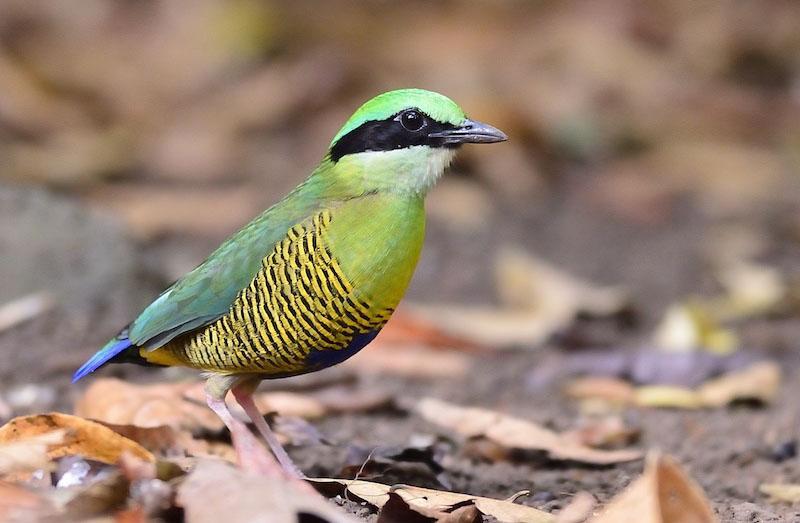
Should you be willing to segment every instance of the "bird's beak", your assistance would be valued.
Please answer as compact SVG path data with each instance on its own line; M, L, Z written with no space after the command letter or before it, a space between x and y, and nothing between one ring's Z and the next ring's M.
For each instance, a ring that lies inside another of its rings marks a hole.
M494 127L484 123L468 119L465 119L459 127L429 134L429 137L443 139L445 145L469 143L490 143L506 141L508 138L505 133Z

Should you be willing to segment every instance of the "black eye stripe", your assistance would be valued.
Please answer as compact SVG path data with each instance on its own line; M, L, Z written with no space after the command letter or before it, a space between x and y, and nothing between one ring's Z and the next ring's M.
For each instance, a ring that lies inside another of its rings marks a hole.
M419 145L427 145L433 147L452 147L444 144L444 140L440 138L433 138L428 135L455 128L452 124L438 122L419 110L415 110L424 120L425 125L415 131L406 128L401 119L406 110L395 114L384 120L368 121L344 135L333 145L330 151L330 158L334 163L346 155L369 151L388 151L406 148Z

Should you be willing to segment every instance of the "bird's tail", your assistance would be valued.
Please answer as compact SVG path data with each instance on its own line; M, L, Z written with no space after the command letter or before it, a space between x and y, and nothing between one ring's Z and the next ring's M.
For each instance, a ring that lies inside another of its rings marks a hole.
M124 351L133 346L128 338L127 329L111 340L96 353L87 361L73 374L72 381L74 383L97 369L117 356Z

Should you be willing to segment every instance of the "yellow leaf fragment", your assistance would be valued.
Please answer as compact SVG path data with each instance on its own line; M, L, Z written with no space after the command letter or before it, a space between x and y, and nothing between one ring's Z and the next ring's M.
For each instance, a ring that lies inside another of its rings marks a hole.
M661 385L653 385L638 387L635 391L635 404L642 407L665 408L673 408L696 409L703 407L701 399L696 391L682 387Z
M784 503L800 503L800 484L785 484L774 483L770 484L761 484L759 487L759 491L769 497L769 501L773 503L783 502Z
M668 351L687 352L703 349L720 354L730 353L738 347L738 339L732 331L723 327L708 307L699 302L689 302L681 304L672 305L667 311L654 335L654 342L656 346Z
M711 379L694 389L677 386L659 385L651 385L635 387L622 380L599 377L578 378L568 383L564 390L568 396L583 400L600 400L615 404L633 404L641 407L694 409L723 407L735 401L751 400L766 404L771 403L777 395L781 381L781 370L775 362L761 361L740 370L727 373L717 378Z

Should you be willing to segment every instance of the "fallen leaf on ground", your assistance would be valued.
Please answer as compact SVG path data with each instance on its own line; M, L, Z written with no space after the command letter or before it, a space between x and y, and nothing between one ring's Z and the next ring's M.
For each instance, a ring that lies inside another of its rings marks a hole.
M580 420L578 427L563 433L563 437L589 447L607 449L627 447L636 442L641 434L640 429L628 426L620 416L612 416L592 417Z
M503 307L470 307L438 304L412 305L406 307L415 315L433 319L443 332L489 347L539 346L555 333L569 326L579 314L602 317L617 314L627 307L629 302L625 293L618 288L598 287L578 279L543 261L517 251L505 250L498 257L496 271L498 293Z
M419 346L390 346L381 345L361 352L357 358L352 358L344 364L348 369L353 369L360 374L375 375L381 375L386 374L416 379L457 378L466 375L471 367L473 361L468 355L454 351L434 350Z
M599 400L616 405L634 404L635 396L635 387L627 381L618 378L586 376L588 377L577 378L567 382L563 388L564 393L569 397L580 400Z
M0 333L19 324L32 319L43 314L51 309L55 305L55 301L50 292L41 292L29 295L4 304L0 306Z
M759 492L768 496L771 503L777 503L781 502L786 503L800 503L800 484L786 484L774 483L770 484L767 483L759 485Z
M545 452L549 459L574 461L583 463L603 465L636 460L644 457L640 450L601 450L591 448L530 421L486 409L463 407L432 398L424 398L414 408L425 420L453 431L465 438L484 438L507 449L514 449Z
M789 291L787 283L776 268L745 261L722 263L717 272L717 277L727 293L723 296L711 302L710 306L721 319L728 320L745 318L765 314L775 310L782 304L787 297Z
M0 428L0 443L18 442L34 436L48 433L60 429L66 429L64 440L49 447L47 454L50 459L73 455L80 455L86 458L109 464L117 463L123 452L129 452L146 461L155 461L154 455L137 443L120 435L102 424L76 416L56 413L16 417Z
M637 387L622 379L588 377L575 379L566 384L563 391L570 397L581 400L602 400L614 404L629 404L643 407L699 409L723 407L737 401L753 401L763 404L770 404L777 394L781 380L780 366L773 362L758 362L743 369L731 372L707 381L696 388L690 388L666 385L649 385Z
M0 481L0 521L7 522L19 522L42 521L45 517L54 515L55 509L43 495L28 489L22 486Z
M295 523L302 520L301 514L309 520L330 523L356 523L354 519L316 495L300 489L292 482L288 482L283 478L248 474L226 463L213 460L200 460L178 487L176 504L184 509L186 520L195 523L247 523L257 521L268 521L272 523Z
M440 326L425 316L415 314L403 306L397 310L372 344L371 347L386 345L404 347L410 345L419 345L432 349L444 349L449 350L456 349L467 352L476 353L487 352L487 348L467 338L452 335L442 330Z
M0 444L0 477L13 473L51 468L51 460L48 454L48 449L56 445L62 444L66 435L66 429L57 429L46 433L32 435Z
M138 443L155 455L167 458L185 456L212 456L221 457L231 462L235 461L235 453L233 447L227 443L195 438L189 431L164 425L156 427L140 427L133 425L119 425L103 423L115 432Z
M589 519L589 523L619 523L623 522L650 523L713 523L717 521L709 502L702 490L681 468L675 461L668 457L654 456L647 460L643 475L630 484L626 489L612 499L596 516Z
M411 505L397 493L389 491L389 499L378 512L377 523L480 523L484 520L479 510L472 504L461 506L450 511L433 509Z
M201 387L199 391L199 400L190 396L192 389L198 387L198 383L190 382L144 385L133 384L117 379L107 378L94 380L76 404L75 411L77 415L116 425L134 425L138 427L153 427L166 426L193 431L201 429L217 432L222 431L223 425L219 419L204 403Z
M760 362L742 370L729 373L707 382L700 387L698 391L704 406L717 407L726 405L732 402L741 400L756 401L766 404L771 403L777 394L781 380L781 369L775 362Z
M582 523L590 517L597 503L597 501L593 495L584 491L579 491L572 499L569 504L559 511L556 517L556 523Z
M354 496L378 508L383 507L390 499L389 493L396 493L412 507L442 511L446 511L462 504L471 502L482 514L493 517L501 523L553 523L555 518L550 514L531 507L513 503L523 492L506 500L501 500L406 485L391 486L368 481L327 478L314 478L309 480L315 487L326 495Z
M177 439L190 446L186 437L179 434L183 431L196 432L202 431L219 432L223 429L222 421L206 406L203 382L187 382L139 385L112 378L95 380L78 401L75 410L78 415L116 426L133 426L141 428L154 428L169 427L177 431ZM335 386L310 392L265 391L256 393L254 399L262 414L277 413L281 415L313 419L335 412L365 411L391 404L391 395L371 392L361 389ZM231 411L242 419L247 419L241 408L232 400L228 405Z

